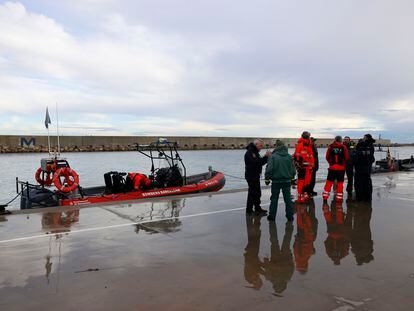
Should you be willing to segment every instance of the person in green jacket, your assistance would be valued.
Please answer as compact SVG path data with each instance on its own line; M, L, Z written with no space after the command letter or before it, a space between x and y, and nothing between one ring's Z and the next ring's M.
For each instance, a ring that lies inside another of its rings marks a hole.
M282 141L278 140L276 142L276 147L273 152L271 157L269 157L265 174L265 182L268 186L272 180L271 193L272 191L270 209L268 219L270 221L274 221L276 216L280 191L282 191L284 200L286 207L286 217L288 221L293 221L293 217L294 213L293 209L293 205L291 197L291 181L295 176L296 172L292 156L288 152L287 148Z

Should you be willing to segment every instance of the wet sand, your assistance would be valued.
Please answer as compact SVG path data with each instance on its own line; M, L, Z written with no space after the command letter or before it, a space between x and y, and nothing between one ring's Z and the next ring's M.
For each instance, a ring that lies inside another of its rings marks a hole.
M295 222L291 225L285 223L283 202L279 202L279 209L276 223L269 223L265 217L246 217L244 213L245 192L227 193L186 198L175 198L161 201L74 209L56 209L27 214L0 216L0 310L219 310L267 310L273 309L301 310L414 310L414 227L412 223L414 219L414 173L400 173L392 175L392 181L386 175L374 176L375 191L372 205L352 201L324 206L319 195L311 204L296 206ZM267 207L270 194L269 190L263 190L263 206Z

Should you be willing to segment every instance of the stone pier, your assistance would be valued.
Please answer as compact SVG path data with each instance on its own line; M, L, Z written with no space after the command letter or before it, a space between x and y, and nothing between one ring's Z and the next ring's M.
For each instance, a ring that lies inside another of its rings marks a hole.
M159 137L157 136L60 136L61 152L86 152L109 151L131 151L136 150L136 143L143 145L156 141ZM167 136L168 141L178 143L181 150L200 150L223 149L243 149L255 138L251 137L225 137ZM47 136L13 135L0 135L0 153L42 152L48 152L48 143ZM298 138L274 138L263 138L266 148L272 148L275 144L276 140L280 139L284 141L288 147L294 147ZM318 138L317 143L318 147L326 147L332 142L333 138ZM57 138L52 135L51 140L52 149L57 149ZM379 140L380 144L386 146L391 144L391 140Z

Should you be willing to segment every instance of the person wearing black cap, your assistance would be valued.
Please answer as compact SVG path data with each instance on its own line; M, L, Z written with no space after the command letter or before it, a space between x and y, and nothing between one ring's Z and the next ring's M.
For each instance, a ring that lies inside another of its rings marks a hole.
M263 215L267 214L267 211L262 209L260 205L261 203L261 193L260 176L262 172L262 167L267 164L268 158L272 154L269 150L263 158L259 153L263 148L264 142L260 139L256 139L246 147L247 150L244 157L245 165L245 178L248 184L248 192L246 208L246 214L253 215L253 206L257 215Z
M319 165L318 150L316 144L317 139L311 136L312 148L314 160L314 166L312 171L312 175L311 182L309 186L309 193L313 198L313 196L317 196L317 192L314 191L314 189L316 182L316 174L319 169Z
M347 149L348 151L349 158L346 164L347 188L346 186L346 189L349 196L352 196L354 181L354 163L355 149L355 145L354 143L349 136L345 136L344 139L343 143Z
M357 144L356 149L354 161L355 167L355 185L356 199L359 201L372 201L372 186L371 173L372 165L375 161L374 152L374 147L375 139L372 138L371 134L366 134L363 139Z

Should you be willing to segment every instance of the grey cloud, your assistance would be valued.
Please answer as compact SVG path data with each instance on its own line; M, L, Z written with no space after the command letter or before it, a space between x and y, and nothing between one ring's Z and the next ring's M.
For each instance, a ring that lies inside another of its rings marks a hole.
M151 42L156 41L155 48L166 52L185 69L178 82L164 85L127 72L127 79L122 79L124 71L115 71L110 82L111 70L83 76L84 81L77 80L56 88L68 90L72 87L80 92L69 97L67 91L56 94L71 105L61 108L69 114L75 105L78 113L88 113L100 107L104 113L140 119L161 117L179 122L194 121L211 124L210 128L233 134L226 126L251 125L261 119L270 118L291 110L295 112L302 110L304 116L289 116L300 122L315 122L314 114L361 120L355 127L351 126L342 129L353 133L369 129L378 130L391 137L407 140L414 131L414 125L402 117L414 116L413 110L392 107L393 103L400 100L414 101L413 91L414 79L414 43L411 39L414 22L410 13L414 8L413 1L387 1L363 2L355 0L338 2L316 1L221 1L217 0L201 1L174 0L168 1L60 1L42 0L38 6L29 1L23 1L28 9L51 17L66 26L65 30L79 40L100 35L100 28L105 16L115 13L120 14L128 25L142 25L150 29ZM293 86L304 99L299 101L292 96L277 103L265 106L250 99L267 89L274 89L281 85ZM266 134L272 127L297 133L303 128L303 124L276 124L267 120L265 124L257 124L253 136ZM319 123L313 130L327 133L336 130L332 124L322 129ZM172 46L176 38L178 44L168 49L157 41L165 40ZM317 100L318 107L305 107L305 102ZM18 75L32 74L20 68ZM53 79L46 75L46 83Z

